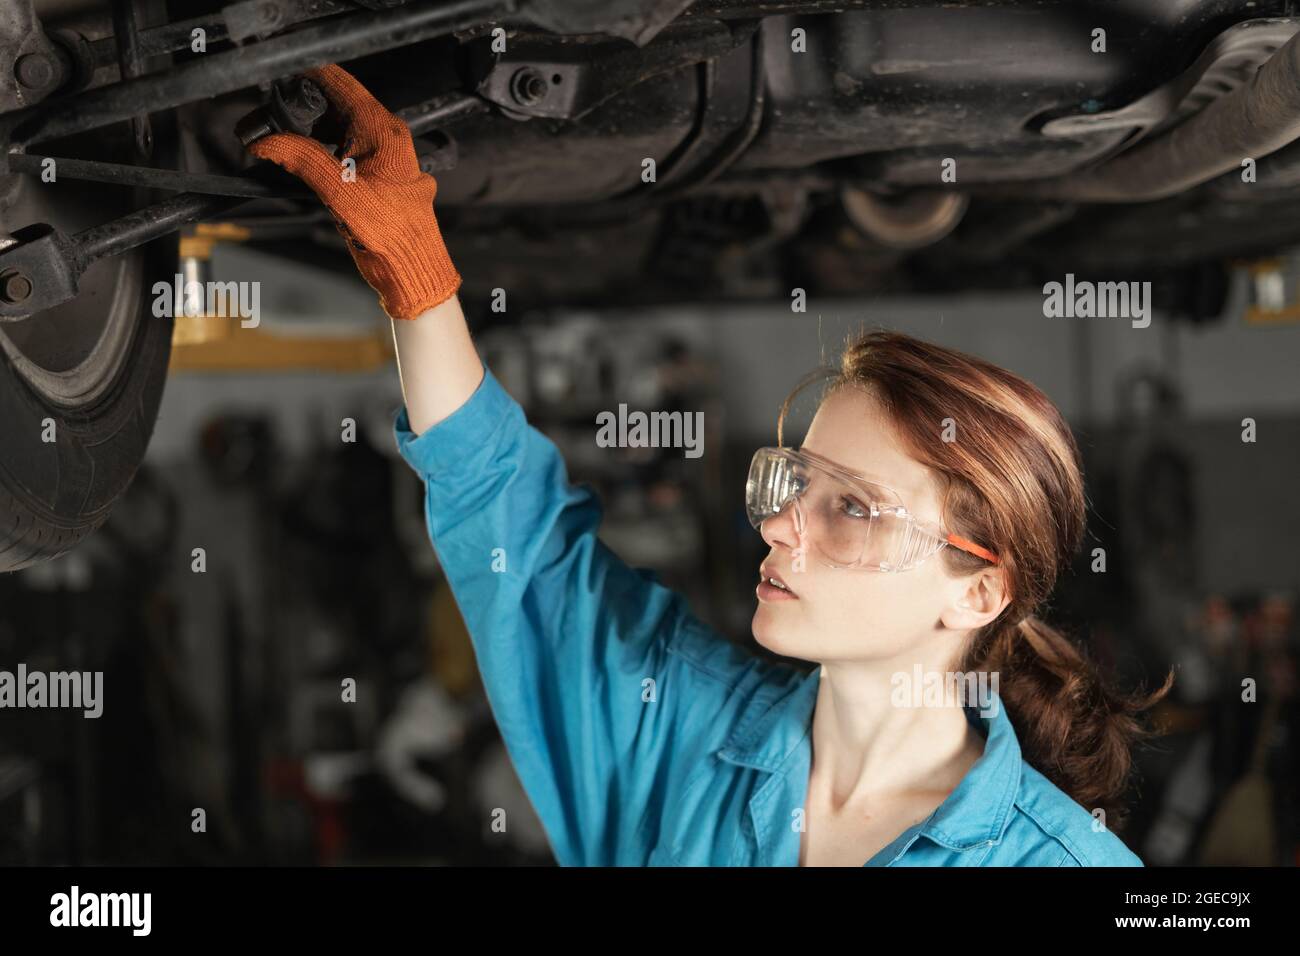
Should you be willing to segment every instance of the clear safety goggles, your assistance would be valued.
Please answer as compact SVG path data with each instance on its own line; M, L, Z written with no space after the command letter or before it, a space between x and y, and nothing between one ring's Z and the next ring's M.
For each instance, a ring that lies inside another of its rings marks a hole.
M761 532L763 522L792 506L796 533L825 564L838 568L900 572L913 569L949 544L996 564L997 555L934 524L918 521L904 506L896 492L883 485L847 472L828 460L807 451L770 447L757 450L751 463L746 488L746 509L751 524Z

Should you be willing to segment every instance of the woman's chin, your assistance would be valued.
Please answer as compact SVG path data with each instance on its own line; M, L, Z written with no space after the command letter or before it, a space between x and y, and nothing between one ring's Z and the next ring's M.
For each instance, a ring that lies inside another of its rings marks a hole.
M788 628L782 628L772 621L770 613L761 604L756 611L752 623L752 633L755 640L759 645L774 653L784 656L791 656L790 642L788 636Z

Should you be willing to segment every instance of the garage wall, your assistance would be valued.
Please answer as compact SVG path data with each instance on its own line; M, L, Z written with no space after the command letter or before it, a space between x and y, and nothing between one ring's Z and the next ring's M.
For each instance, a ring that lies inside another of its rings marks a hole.
M888 327L974 353L1025 376L1045 390L1072 422L1088 415L1097 425L1116 422L1116 380L1145 363L1163 366L1169 355L1184 387L1188 417L1233 419L1300 412L1300 325L1247 326L1242 320L1247 289L1237 282L1230 298L1227 320L1208 328L1170 327L1168 317L1157 313L1147 329L1134 329L1126 319L1049 319L1042 315L1042 295L966 295L959 301L943 297L874 300L855 305L809 302L807 314L794 314L785 306L719 309L694 307L668 319L686 334L697 328L709 331L700 337L716 352L724 368L723 387L732 424L757 435L773 429L780 402L802 373L833 355L848 334L860 328ZM1075 357L1083 347L1090 353L1091 374L1082 378Z

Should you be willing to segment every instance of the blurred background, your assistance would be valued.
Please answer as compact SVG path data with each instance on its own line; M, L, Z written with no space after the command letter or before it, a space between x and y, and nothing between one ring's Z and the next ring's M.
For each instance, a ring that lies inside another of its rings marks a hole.
M479 682L471 647L425 531L421 483L396 453L391 424L401 399L387 322L369 290L350 274L323 273L218 242L210 261L213 276L260 280L262 320L256 331L178 320L169 382L146 463L107 525L67 557L0 577L0 659L38 668L104 671L104 716L88 721L77 711L11 711L0 725L0 863L554 864L544 836L513 773ZM1179 676L1156 718L1166 734L1141 752L1131 821L1122 838L1150 865L1300 863L1300 741L1295 696L1300 520L1300 316L1283 291L1294 288L1294 263L1286 257L1234 271L1222 311L1212 316L1159 311L1145 330L1124 319L1046 319L1039 292L811 299L801 314L785 300L590 311L471 310L477 343L490 367L566 457L572 480L594 484L606 506L602 536L629 563L654 569L725 636L762 654L749 633L757 566L766 549L743 515L743 478L754 447L775 443L776 414L787 392L859 330L885 326L971 352L1024 375L1048 392L1077 431L1090 493L1089 537L1074 572L1064 576L1048 617L1070 629L1122 685L1155 685L1171 665ZM704 456L688 460L679 449L602 449L595 442L597 412L629 408L704 412ZM189 838L193 809L205 809L207 839ZM1258 681L1260 705L1241 702L1244 677ZM356 704L340 706L341 681L356 680ZM508 811L508 833L491 831L492 808ZM1093 548L1105 548L1106 572L1091 571ZM1243 442L1243 418L1255 420L1256 441Z

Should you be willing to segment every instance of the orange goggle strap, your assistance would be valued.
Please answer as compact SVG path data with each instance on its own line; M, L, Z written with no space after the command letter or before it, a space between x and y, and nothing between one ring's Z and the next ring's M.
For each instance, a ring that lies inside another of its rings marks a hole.
M1000 559L994 553L962 537L949 533L946 539L948 543L962 550L982 558L994 564L1000 564Z

